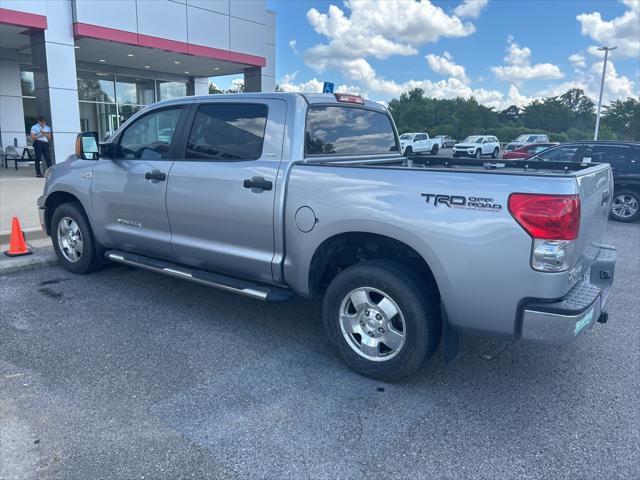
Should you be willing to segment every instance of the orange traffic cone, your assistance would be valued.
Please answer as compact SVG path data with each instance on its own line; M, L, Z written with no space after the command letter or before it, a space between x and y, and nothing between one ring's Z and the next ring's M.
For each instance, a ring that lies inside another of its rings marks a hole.
M24 235L21 229L19 221L17 217L12 217L12 228L10 240L9 250L4 252L6 255L11 257L32 254L32 251L28 249L27 245L25 241Z

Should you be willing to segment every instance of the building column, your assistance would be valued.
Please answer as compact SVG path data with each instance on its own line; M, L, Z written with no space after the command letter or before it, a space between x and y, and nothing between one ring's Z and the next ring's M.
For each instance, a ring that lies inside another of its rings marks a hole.
M244 92L262 92L262 67L252 67L244 69Z
M194 77L194 95L207 95L209 92L209 79L206 77Z
M275 46L275 12L267 10L266 15L266 30L265 41L266 63L265 67L251 67L244 70L244 86L245 92L271 92L275 91L275 63L276 59Z
M14 139L17 139L17 147L23 147L26 145L26 135L24 121L24 115L20 74L19 64L18 60L0 58L0 120L1 142L3 148L14 145ZM19 148L17 153L22 153Z
M38 67L34 75L38 114L46 116L53 133L52 153L54 162L58 163L63 161L75 151L75 139L80 130L80 120L74 40L72 28L73 21L71 1L47 2L47 15L48 27L45 31L35 33L31 38L31 47L34 65Z

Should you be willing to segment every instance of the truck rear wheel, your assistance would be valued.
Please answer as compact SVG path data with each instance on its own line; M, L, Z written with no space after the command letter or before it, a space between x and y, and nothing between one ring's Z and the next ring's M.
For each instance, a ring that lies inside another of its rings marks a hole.
M53 246L59 262L64 268L74 273L81 274L90 273L100 268L101 264L91 228L84 212L80 205L74 202L60 204L54 211L51 222L51 235Z
M406 156L409 156L413 154L413 151L411 146L407 146L404 152L405 157Z
M350 368L361 374L383 381L396 381L415 373L436 348L440 337L440 322L435 291L424 280L404 266L386 260L370 260L349 267L338 274L328 287L323 304L323 320L325 331L339 354Z
M613 197L612 206L610 217L615 220L623 222L632 222L640 217L640 196L639 191L628 189L620 190L615 192Z
M438 153L439 148L437 144L436 144L432 146L431 153L433 155L437 155Z

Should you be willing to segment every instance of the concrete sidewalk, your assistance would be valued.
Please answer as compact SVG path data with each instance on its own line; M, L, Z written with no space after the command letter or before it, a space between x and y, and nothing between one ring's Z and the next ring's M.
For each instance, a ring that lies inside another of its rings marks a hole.
M10 233L12 216L18 216L21 226L28 238L39 237L40 226L36 203L37 199L42 193L44 185L44 178L35 178L35 172L32 166L22 166L17 170L0 167L0 237Z
M27 240L28 247L33 253L29 255L25 255L16 257L7 257L4 253L0 253L0 275L3 275L23 270L27 270L57 263L57 258L55 254L49 237ZM5 252L9 249L9 245L4 243L0 245L0 252Z

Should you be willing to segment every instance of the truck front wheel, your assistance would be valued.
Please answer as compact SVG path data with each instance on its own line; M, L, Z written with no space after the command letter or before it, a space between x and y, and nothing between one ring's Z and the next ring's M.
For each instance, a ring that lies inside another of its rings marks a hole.
M74 273L83 274L92 272L100 268L101 264L95 244L93 233L83 210L79 204L74 202L68 202L60 205L56 208L52 216L51 227L51 234L53 246L59 262L64 268Z
M400 264L383 260L370 260L349 267L338 274L329 285L323 303L323 322L326 333L339 354L350 368L361 374L383 381L395 381L415 373L427 358L433 354L439 341L441 324L438 312L438 303L434 289L415 273Z

